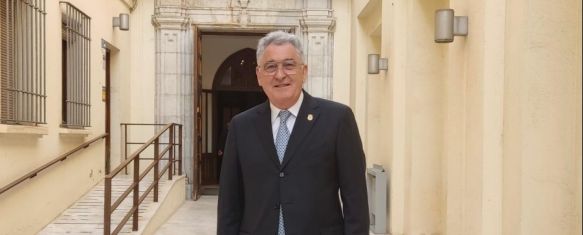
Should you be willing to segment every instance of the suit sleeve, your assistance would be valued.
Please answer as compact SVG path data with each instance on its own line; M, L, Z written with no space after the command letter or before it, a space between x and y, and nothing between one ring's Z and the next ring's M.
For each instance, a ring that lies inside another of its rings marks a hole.
M340 192L343 204L344 224L344 231L346 235L369 235L369 213L365 173L366 169L365 157L355 118L350 108L346 107L343 111L343 117L339 127L336 150Z
M237 127L235 121L231 121L231 127L226 142L221 169L218 203L217 232L218 235L238 235L240 227L244 205L243 204L244 200L243 185L240 165L238 157L236 134Z

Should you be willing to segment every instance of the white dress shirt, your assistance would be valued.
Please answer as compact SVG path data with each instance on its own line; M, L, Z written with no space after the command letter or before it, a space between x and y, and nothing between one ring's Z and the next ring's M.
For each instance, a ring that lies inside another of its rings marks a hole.
M304 98L303 92L301 92L297 102L288 109L287 110L291 112L292 115L288 118L286 123L288 130L290 134L291 135L299 110L303 101L303 96ZM279 112L282 110L278 108L270 102L271 112L272 131L273 135L274 143L276 138L278 129L280 124Z

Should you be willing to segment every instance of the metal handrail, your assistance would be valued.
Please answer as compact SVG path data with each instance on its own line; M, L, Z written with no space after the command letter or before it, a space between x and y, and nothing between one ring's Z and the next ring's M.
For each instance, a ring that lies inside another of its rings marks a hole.
M82 149L86 148L95 142L99 140L107 137L109 134L105 133L90 140L67 152L59 156L53 160L47 163L28 173L16 180L0 189L0 194L1 194L7 191L23 182L36 176L44 170L57 163L65 160L71 155Z
M166 125L151 138L147 141L128 158L123 161L120 165L105 176L104 215L104 234L108 235L113 234L118 234L131 217L133 217L132 226L133 231L138 231L138 208L152 190L154 191L153 199L156 203L158 200L158 187L159 181L164 174L168 171L168 180L172 180L172 177L175 172L174 163L178 161L178 175L182 175L182 124L171 123ZM134 167L133 174L133 183L112 203L112 179L124 169L126 169L132 161ZM111 229L111 218L113 213L128 196L133 191L133 202L131 208L114 229L112 234ZM147 149L150 145L154 145L154 161L148 165L142 173L140 173L140 160L145 160L144 158L140 158L140 154ZM141 181L149 174L152 169L154 169L154 180L148 187L140 197L139 193L139 186ZM160 152L160 139L167 131L169 132L167 146ZM126 126L133 125L160 126L160 124L139 124L121 123ZM159 165L160 160L168 160L168 162L161 170ZM178 147L178 159L174 158L176 147ZM176 141L176 128L178 128L178 144ZM167 152L169 157L163 159L163 157ZM127 144L127 137L125 141Z

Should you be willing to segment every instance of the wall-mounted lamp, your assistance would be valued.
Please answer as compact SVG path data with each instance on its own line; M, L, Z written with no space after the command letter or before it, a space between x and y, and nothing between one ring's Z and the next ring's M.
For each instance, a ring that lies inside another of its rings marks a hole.
M369 54L368 57L368 74L378 74L380 69L381 70L388 70L388 58L380 58L379 54Z
M113 26L114 28L118 26L120 30L124 30L125 31L129 30L129 14L122 13L118 16L120 17L113 17L113 22L112 20Z
M468 16L454 16L454 9L438 9L435 13L435 43L448 43L454 41L454 36L467 36L468 32Z

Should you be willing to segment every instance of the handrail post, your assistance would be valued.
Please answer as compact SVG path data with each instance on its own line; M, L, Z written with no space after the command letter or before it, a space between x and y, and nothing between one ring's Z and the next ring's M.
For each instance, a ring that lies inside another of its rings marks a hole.
M111 169L111 137L108 132L107 134L108 134L105 138L105 173L106 175L110 173Z
M105 186L104 193L105 191L104 200L104 235L109 235L112 233L110 232L111 226L111 190L112 186L111 183L112 179L107 177L105 179Z
M170 131L169 136L169 145L170 147L169 152L170 150L169 157L169 163L168 180L172 180L172 176L174 173L174 166L173 168L174 160L174 127L173 129L174 123L169 130Z
M159 159L160 159L159 152L159 138L155 138L157 139L154 141L154 186L154 202L158 202L159 184Z
M133 178L134 185L133 198L133 204L132 208L133 212L133 224L132 228L133 232L138 230L139 209L138 211L139 197L139 169L140 155L138 154L136 158L132 161L134 161Z
M179 156L179 164L178 169L179 175L182 175L182 171L183 151L183 146L182 129L182 125L178 125L179 129L179 143L178 148L179 148L178 152Z
M128 154L128 125L126 124L120 124L124 126L124 160L127 160ZM127 165L124 169L126 175L128 175L128 172Z

